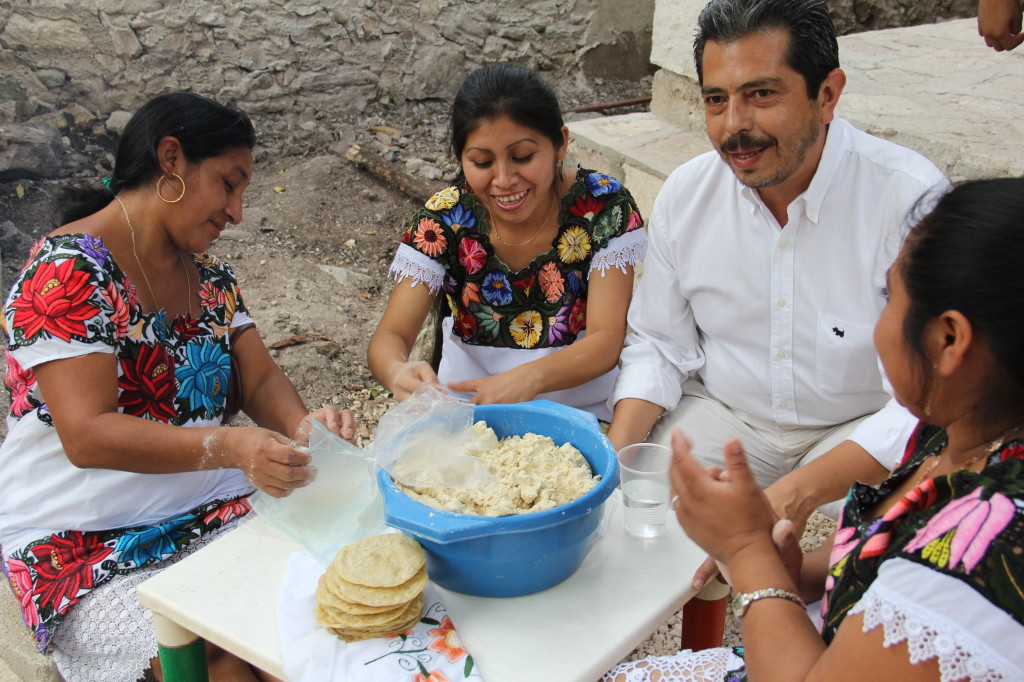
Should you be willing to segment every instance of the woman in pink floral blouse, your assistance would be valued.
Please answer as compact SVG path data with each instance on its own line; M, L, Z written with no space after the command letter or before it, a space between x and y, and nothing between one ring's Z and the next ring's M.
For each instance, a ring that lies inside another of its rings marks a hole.
M248 496L256 487L279 497L311 480L309 457L298 444L314 416L342 436L353 437L352 414L325 407L310 416L295 389L270 356L253 325L230 267L206 251L228 223L241 222L243 192L252 176L253 127L246 116L197 95L182 93L158 96L140 109L125 128L108 188L82 198L59 228L37 243L5 303L6 384L11 397L8 435L0 449L0 536L4 570L41 651L51 651L64 679L136 682L158 652L148 612L134 600L135 585L202 546L250 511ZM212 650L210 671L214 679L253 680L258 673L236 657ZM261 427L222 429L222 423L241 408Z
M480 404L517 402L544 398L594 412L601 420L611 419L605 401L610 393L626 328L626 312L632 291L633 266L646 255L646 243L641 217L629 192L614 178L592 171L563 169L568 137L556 96L540 77L524 67L497 65L475 70L462 84L452 104L451 146L461 165L460 182L435 194L410 222L390 269L397 281L383 317L369 345L368 358L373 375L401 401L420 385L438 382L454 396ZM433 303L443 288L450 314L442 319L440 365L409 360L410 352Z

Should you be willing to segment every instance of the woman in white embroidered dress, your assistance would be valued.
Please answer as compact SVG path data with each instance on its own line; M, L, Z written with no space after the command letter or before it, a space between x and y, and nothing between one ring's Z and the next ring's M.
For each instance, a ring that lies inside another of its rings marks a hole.
M626 329L626 313L632 292L633 266L647 253L640 215L628 191L615 179L593 171L563 169L568 137L556 96L538 75L521 66L495 65L476 70L465 79L452 103L451 148L461 165L461 181L433 196L411 221L390 269L397 281L387 307L368 348L369 365L375 377L401 401L422 384L441 383L453 396L480 404L517 402L543 398L591 411L604 421L611 418L605 402L611 390ZM443 318L439 359L433 364L409 360L412 347L442 287L451 315Z
M242 196L253 172L254 129L247 116L192 93L174 93L151 99L126 124L108 187L83 197L65 216L65 225L38 241L6 302L7 386L11 396L8 435L0 449L0 533L4 570L41 651L51 651L63 678L69 681L135 682L157 652L149 612L135 601L135 585L229 529L251 509L247 497L256 487L278 497L308 483L314 473L300 441L314 415L342 437L354 437L352 414L325 407L310 416L293 385L270 356L253 326L230 267L206 251L227 224L242 221ZM254 681L260 672L225 652L210 647L211 679ZM221 428L235 410L242 409L261 427Z
M1024 267L1024 178L968 182L949 191L912 231L888 275L887 304L875 327L875 344L897 399L921 420L901 463L878 488L859 483L852 487L835 536L820 550L801 558L789 521L777 521L751 474L738 439L725 444L726 470L703 470L689 454L689 443L681 433L672 434L675 454L671 475L679 520L689 535L716 560L735 591L734 610L741 618L745 650L712 649L620 665L604 678L618 682L645 680L764 680L774 682L794 680L1024 680L1024 411ZM822 599L820 635L801 603Z

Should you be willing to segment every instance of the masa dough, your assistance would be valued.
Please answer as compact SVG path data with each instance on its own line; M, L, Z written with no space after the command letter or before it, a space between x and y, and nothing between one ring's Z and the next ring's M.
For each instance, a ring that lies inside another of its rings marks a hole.
M601 475L594 475L588 463L581 453L569 443L557 447L551 438L531 433L498 440L493 430L481 421L471 427L487 448L466 450L466 454L479 458L496 479L492 484L484 488L412 487L395 482L408 496L429 506L457 513L487 516L500 516L541 511L575 500L594 487Z

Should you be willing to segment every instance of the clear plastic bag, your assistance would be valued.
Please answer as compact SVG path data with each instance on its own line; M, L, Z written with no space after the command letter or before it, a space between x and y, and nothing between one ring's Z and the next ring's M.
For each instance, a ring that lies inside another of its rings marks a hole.
M375 464L371 453L347 443L314 418L310 438L309 453L319 473L313 482L283 498L276 498L259 490L250 497L255 512L278 530L301 544L323 565L327 565L341 547L353 541L379 533L385 528L383 499L375 481Z
M487 488L494 483L495 477L478 458L465 453L471 450L487 450L497 445L473 428L473 406L454 399L431 385L416 390L408 399L389 410L379 421L371 451L379 467L387 470L394 480L413 487Z

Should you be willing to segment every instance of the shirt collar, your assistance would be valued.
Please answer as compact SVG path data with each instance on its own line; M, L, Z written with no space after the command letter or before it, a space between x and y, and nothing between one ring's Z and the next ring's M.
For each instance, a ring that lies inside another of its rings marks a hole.
M794 204L802 203L804 213L808 220L817 224L820 216L820 208L832 183L841 155L841 150L845 144L847 121L835 116L833 121L828 125L826 139L816 171L807 189L793 200ZM751 214L764 205L762 201L755 190L743 185L740 193L749 202ZM738 179L734 180L740 184Z

